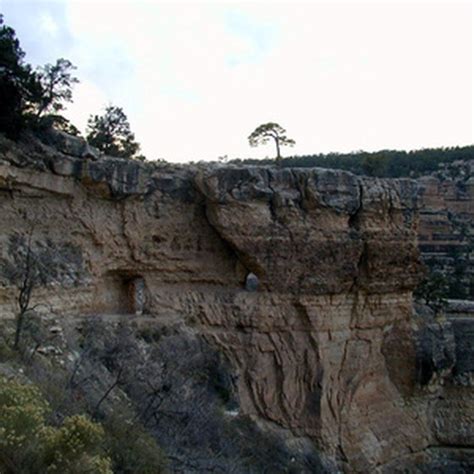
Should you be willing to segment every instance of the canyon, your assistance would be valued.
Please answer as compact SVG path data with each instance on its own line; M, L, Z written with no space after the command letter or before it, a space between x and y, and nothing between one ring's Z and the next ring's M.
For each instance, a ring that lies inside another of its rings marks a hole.
M83 316L105 319L119 315L132 321L146 318L148 326L179 323L182 331L198 336L224 357L233 380L238 416L247 416L263 431L282 433L286 444L299 452L315 450L321 455L321 469L331 472L471 472L474 466L474 319L471 309L447 317L413 302L413 292L425 274L418 245L419 228L424 246L429 242L427 218L436 200L435 177L426 180L368 178L336 170L217 165L173 165L106 158L94 159L78 140L67 139L53 147L32 139L20 144L2 138L0 145L0 315L4 320L17 315L17 284L13 275L28 252L36 254L43 278L32 294L32 304L47 302L64 320ZM473 196L472 185L461 198L467 203ZM464 204L463 213L473 212L468 204Z
M451 277L449 292L451 298L474 300L474 273L473 269L474 237L473 225L474 219L474 160L466 161L460 160L443 166L431 175L424 176L419 179L419 209L420 219L419 232L419 245L423 259L430 267Z

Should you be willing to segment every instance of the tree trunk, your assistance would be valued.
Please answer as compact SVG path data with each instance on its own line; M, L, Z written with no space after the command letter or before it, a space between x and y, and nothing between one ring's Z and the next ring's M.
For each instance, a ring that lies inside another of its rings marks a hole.
M22 331L23 327L25 312L21 310L17 316L15 332L15 335L13 347L16 350L18 350Z
M280 167L281 164L281 161L280 146L278 137L274 137L276 146L277 153L276 160Z

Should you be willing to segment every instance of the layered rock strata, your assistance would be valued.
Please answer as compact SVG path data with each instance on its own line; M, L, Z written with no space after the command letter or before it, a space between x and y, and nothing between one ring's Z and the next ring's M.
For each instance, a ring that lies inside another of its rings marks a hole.
M420 371L418 360L432 363L434 342L426 336L425 323L412 320L412 292L422 275L417 246L416 183L409 180L364 179L342 171L219 167L172 167L110 159L94 161L68 156L37 143L20 146L3 141L0 156L0 212L1 220L0 310L2 317L14 317L19 274L27 254L32 254L43 279L33 290L33 303L44 303L66 317L72 314L133 314L143 312L159 320L177 319L202 336L225 354L235 372L240 411L270 426L287 429L296 438L309 438L336 468L350 472L390 471L395 463L428 463L432 458L428 449L454 439L442 425L451 406L440 406L439 424L432 424L433 392L443 390L437 381L430 393L426 387L445 376L440 367ZM258 280L257 291L246 291L246 277L252 272ZM469 409L459 412L469 420ZM469 432L463 439L472 444ZM422 333L424 344L417 342Z
M436 172L419 179L420 189L420 215L419 236L420 248L424 261L435 270L442 271L450 281L450 298L474 299L474 226L474 160L454 162Z

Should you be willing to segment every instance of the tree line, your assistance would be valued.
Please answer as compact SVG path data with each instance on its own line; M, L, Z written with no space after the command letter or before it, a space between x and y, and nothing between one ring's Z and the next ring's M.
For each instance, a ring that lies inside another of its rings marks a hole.
M378 177L404 177L408 176L417 177L438 170L440 163L450 163L460 160L474 160L474 145L460 147L453 147L431 148L410 151L390 150L383 150L374 152L358 151L346 153L338 153L316 154L286 157L280 159L280 166L285 167L317 167L346 170L357 174ZM230 162L254 165L271 165L275 161L271 159L237 159Z
M35 69L25 61L25 54L20 45L14 29L4 23L3 17L0 13L0 132L16 140L23 129L32 130L53 127L73 135L79 135L79 130L61 114L66 104L73 101L73 88L79 81L75 74L76 67L68 59L60 58L53 64L46 64ZM413 151L382 150L375 152L356 151L348 153L332 153L282 157L280 151L281 145L293 146L295 142L286 136L286 130L276 123L271 122L258 126L248 138L250 146L256 146L272 141L276 148L276 163L282 167L318 167L347 170L359 174L380 177L389 177L418 176L437 170L440 163L448 163L459 160L468 160L474 158L474 146L443 148L431 148ZM129 122L122 108L114 105L108 105L102 114L91 115L88 120L86 138L91 145L97 148L105 154L125 158L145 159L139 154L140 146L130 128ZM275 164L275 159L236 159L231 162L246 164L271 165Z
M48 64L34 68L25 61L25 54L13 28L5 24L2 13L0 16L0 132L16 140L24 129L39 130L53 127L73 135L80 135L79 130L61 114L66 104L73 101L73 88L79 81L75 74L76 67L68 59L60 58L53 64ZM101 115L91 115L88 121L86 138L90 144L106 154L124 158L145 158L137 155L140 147L130 129L130 125L122 108L109 104Z

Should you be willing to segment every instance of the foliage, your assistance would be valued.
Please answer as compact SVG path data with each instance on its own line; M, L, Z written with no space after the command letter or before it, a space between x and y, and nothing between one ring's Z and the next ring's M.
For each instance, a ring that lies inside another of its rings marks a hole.
M88 122L88 128L87 139L90 144L106 154L123 158L133 158L139 150L140 146L135 140L135 135L131 132L129 122L122 108L111 105L105 108L105 114L98 116L99 115L90 116Z
M55 64L46 64L35 71L24 60L25 54L20 45L14 29L4 24L3 17L0 13L0 101L2 105L0 113L0 131L5 133L12 138L16 138L21 130L26 127L36 128L39 124L39 119L46 113L52 112L56 114L64 108L64 102L72 102L72 87L79 81L72 74L72 70L76 69L69 60L61 58L57 60Z
M81 134L79 130L67 119L61 115L57 114L48 114L38 119L37 129L42 130L48 130L52 128L59 130L73 136L80 136Z
M4 24L3 16L0 13L0 102L2 106L0 110L0 132L4 132L11 136L16 136L21 128L24 124L24 115L28 108L32 98L38 94L40 84L30 65L24 62L25 53L21 48L14 29Z
M48 302L35 303L33 297L36 289L59 281L74 284L81 278L82 258L80 249L68 243L57 243L48 238L38 240L32 239L38 221L33 221L33 224L27 235L13 234L9 237L7 257L0 259L0 284L5 283L16 288L16 295L17 311L15 336L13 345L15 349L19 349L22 336L27 324L32 324L35 310L40 307L50 309Z
M446 299L449 287L449 282L442 272L429 270L427 275L414 292L415 297L423 300L425 304L433 309L433 310L438 311L444 308L447 303Z
M65 419L61 427L57 428L49 426L43 428L42 435L44 445L43 450L43 462L47 468L47 472L52 472L63 473L67 472L74 473L86 472L107 473L112 472L110 468L110 460L106 457L101 455L99 448L103 442L104 436L104 431L102 426L93 422L83 415L75 415Z
M261 144L266 144L270 140L274 140L277 154L276 159L281 161L280 146L285 145L293 146L296 142L294 140L290 139L286 136L286 130L276 123L270 122L259 126L254 130L248 138L249 142L251 146L257 146Z
M110 393L98 414L105 432L99 444L104 451L89 452L79 466L89 466L93 459L110 459L110 468L116 473L207 472L323 472L316 452L299 455L294 449L289 450L281 437L259 429L254 422L239 415L229 417L229 411L237 408L233 387L233 377L224 358L207 345L204 340L167 325L151 324L145 332L142 324L133 324L124 317L119 323L92 317L80 322L78 327L70 328L64 323L63 337L68 341L62 357L37 357L25 369L26 375L37 383L48 398L52 410L49 419L60 420L87 410L92 415L102 394ZM66 430L59 434L57 428L48 445L54 447L43 452L42 463L52 463L52 452L69 453L68 445L64 446ZM47 468L38 463L39 472L48 472ZM111 393L109 389L118 379L119 383ZM65 393L52 396L51 390ZM102 472L97 468L92 468L87 472ZM81 342L76 330L80 330L82 337ZM75 361L68 357L75 352ZM71 467L61 472L73 472ZM57 463L65 465L61 457ZM22 472L33 472L25 468Z
M37 286L46 284L49 276L49 267L45 256L34 251L32 242L33 230L31 230L28 236L11 236L9 244L9 253L13 260L1 260L1 272L11 283L15 284L18 290L17 298L18 310L16 318L16 327L13 348L18 350L26 322L30 316L34 313L35 308L32 304L32 293Z
M469 270L470 268L470 256L473 250L473 244L471 243L464 248L460 248L453 246L450 248L448 254L451 260L451 273L448 279L448 286L447 297L454 299L472 299L473 295L473 278Z
M2 453L7 457L10 456L13 460L19 454L15 452L19 448L26 445L27 442L34 443L38 442L44 423L44 419L48 409L47 403L43 400L39 391L35 386L28 385L24 385L14 381L8 381L4 378L0 378L0 444Z
M106 434L106 449L112 461L112 465L114 473L125 473L158 474L165 471L165 456L153 437L142 428L140 424L123 416L111 415L104 423Z
M53 64L48 64L38 68L37 77L41 86L37 96L33 98L36 106L36 116L39 117L45 112L51 112L56 113L64 109L64 102L72 102L72 87L79 82L77 78L72 75L72 71L77 69L68 59L60 58Z
M451 163L458 160L474 160L474 146L425 149L409 151L385 150L374 152L355 151L348 153L336 153L305 155L281 158L281 167L319 167L331 169L340 169L350 171L356 174L380 177L404 177L408 176L417 177L437 170L442 163ZM232 160L233 163L256 164L272 164L274 160L266 160L248 159L246 160Z
M101 453L104 434L101 426L80 415L65 418L61 427L48 426L45 420L49 410L49 406L36 386L24 384L1 377L0 385L0 472L9 473L34 473L38 472L63 473L81 473L90 472L106 474L111 473L110 460Z
M12 325L10 328L11 322L10 320L0 322L0 363L7 362L7 361L11 363L13 361L17 358L18 354L13 348L10 339L14 329Z

